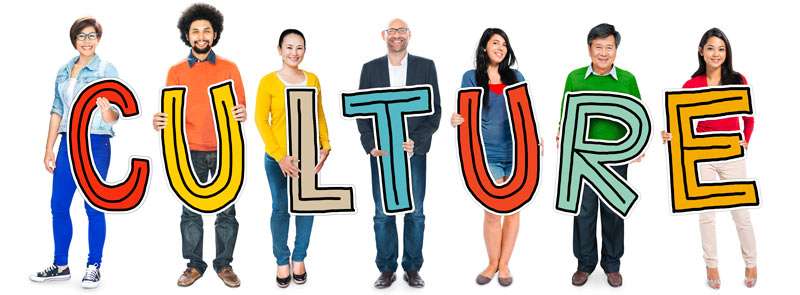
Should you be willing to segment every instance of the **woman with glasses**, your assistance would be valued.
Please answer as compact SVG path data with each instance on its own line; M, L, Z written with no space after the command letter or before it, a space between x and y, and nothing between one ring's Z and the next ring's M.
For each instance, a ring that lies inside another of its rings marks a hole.
M330 152L327 126L321 100L320 82L315 74L300 69L299 65L303 60L306 48L304 34L298 30L288 29L279 34L278 53L282 59L282 68L263 77L260 82L257 94L255 123L265 144L265 167L272 198L272 210L270 222L274 255L278 266L276 278L277 285L282 288L286 288L292 280L297 284L305 284L307 276L304 261L309 243L314 216L295 216L295 237L294 247L291 252L287 245L290 218L288 206L287 177L298 177L298 158L288 155L286 118L287 110L285 93L287 87L316 87L319 131L318 135L320 144L319 161L314 172L320 172Z
M53 186L51 198L51 206L54 246L54 260L50 266L30 276L31 281L40 282L56 280L67 280L71 277L68 265L68 253L73 231L70 213L70 205L76 189L67 152L66 132L68 127L65 117L69 116L73 101L82 88L99 79L117 77L117 70L109 63L101 59L96 53L96 49L100 42L103 31L101 26L94 18L85 17L75 20L69 31L70 40L78 55L67 62L56 74L54 100L52 105L44 157L45 170L53 174ZM102 178L106 178L110 157L110 139L114 134L112 126L119 118L119 114L103 96L96 99L98 109L92 116L90 131L91 153L96 167ZM82 280L82 288L96 288L100 282L100 269L106 233L106 227L104 214L90 206L88 202L83 202L88 219L89 252L86 273ZM60 138L57 155L53 151L54 145L59 134Z

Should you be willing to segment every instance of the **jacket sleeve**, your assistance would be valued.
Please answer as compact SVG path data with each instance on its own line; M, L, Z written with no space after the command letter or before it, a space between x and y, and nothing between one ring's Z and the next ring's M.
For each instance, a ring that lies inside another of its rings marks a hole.
M375 142L373 126L372 119L357 119L357 125L360 135L360 140L363 148L366 153L370 153L375 147ZM362 66L361 74L360 78L359 89L366 89L371 88L369 81L370 74L368 70L368 63Z
M441 113L440 96L439 92L437 74L434 62L431 60L427 75L427 80L431 84L433 93L433 106L434 113L428 116L422 117L424 119L417 126L413 133L420 134L425 137L431 137L436 130L438 129L441 118Z

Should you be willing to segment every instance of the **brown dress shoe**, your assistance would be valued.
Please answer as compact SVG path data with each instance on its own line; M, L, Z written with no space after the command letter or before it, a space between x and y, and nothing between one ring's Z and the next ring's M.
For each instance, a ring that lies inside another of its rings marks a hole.
M218 276L219 276L226 286L233 288L239 287L240 285L240 281L237 275L233 272L232 267L228 266L222 268L220 272L218 272Z
M182 287L186 287L191 285L203 275L203 274L199 272L196 268L192 267L187 267L187 268L179 278L177 285Z
M589 273L587 272L580 271L576 271L572 276L572 284L575 286L582 286L588 281Z
M618 272L612 272L610 273L606 273L607 277L607 281L609 285L615 288L619 287L622 285L623 281L621 274Z

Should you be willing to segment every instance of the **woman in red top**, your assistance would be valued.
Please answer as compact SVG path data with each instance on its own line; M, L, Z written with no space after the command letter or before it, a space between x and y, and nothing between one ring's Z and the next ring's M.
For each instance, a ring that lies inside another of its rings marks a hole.
M732 56L730 43L724 33L715 27L705 33L701 40L698 51L699 68L685 84L683 88L694 88L725 85L743 85L747 84L746 78L732 69ZM753 229L747 209L737 209L731 211L739 236L742 254L746 264L745 275L745 285L752 288L755 284L757 275L756 264L756 249ZM700 226L702 243L707 270L707 282L710 288L717 289L721 286L717 266L715 223L715 212L706 212L700 214ZM739 142L747 150L753 127L753 117L746 116L713 119L700 121L696 127L696 133L700 133L720 131L738 131L743 130L745 139ZM700 181L710 181L746 178L744 158L731 161L699 164ZM665 143L673 138L670 134L662 130L662 138ZM740 121L744 124L742 128Z

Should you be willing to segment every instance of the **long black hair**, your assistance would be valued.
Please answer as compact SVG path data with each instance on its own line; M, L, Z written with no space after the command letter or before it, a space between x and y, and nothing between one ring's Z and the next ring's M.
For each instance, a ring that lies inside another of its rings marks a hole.
M711 37L716 37L724 41L726 52L726 56L721 68L721 76L720 85L742 84L742 76L737 72L733 70L732 63L732 51L730 43L725 34L719 28L711 28L703 34L699 45L698 56L698 60L699 64L698 68L692 76L695 77L705 75L707 70L705 60L701 53L703 48Z
M518 83L516 75L511 68L516 62L516 58L507 35L502 29L496 28L487 28L483 33L476 50L476 81L478 86L484 89L483 97L484 103L484 107L488 107L489 101L489 91L488 87L489 81L488 71L489 58L487 50L487 44L493 35L498 35L503 38L506 43L507 53L505 57L500 63L498 69L502 82L507 85Z

